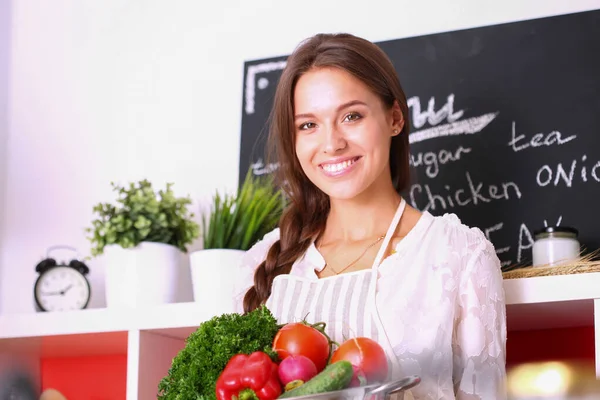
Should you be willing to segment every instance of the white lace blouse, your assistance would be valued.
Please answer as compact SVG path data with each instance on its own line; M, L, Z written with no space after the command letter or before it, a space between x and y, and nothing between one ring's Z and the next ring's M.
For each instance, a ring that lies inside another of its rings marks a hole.
M505 303L500 263L493 246L479 229L466 227L453 213L436 217L425 211L414 228L394 248L395 252L384 260L379 267L376 301L381 320L396 357L407 375L417 374L423 379L412 391L415 399L472 399L495 400L506 398L505 378L506 326ZM242 300L245 293L252 284L254 269L265 259L268 249L279 237L279 229L269 233L246 253L234 294L235 310L243 312ZM313 244L292 267L291 274L317 280L316 272L324 267L325 261Z

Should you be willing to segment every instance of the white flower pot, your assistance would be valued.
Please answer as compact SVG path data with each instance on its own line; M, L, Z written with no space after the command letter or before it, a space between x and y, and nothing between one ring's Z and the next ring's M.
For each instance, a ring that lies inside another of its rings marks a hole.
M187 265L186 255L174 246L161 243L143 242L134 248L125 249L117 245L111 245L104 248L106 302L108 308L128 308L149 307L161 304L190 300L191 294L191 286L189 280L189 269ZM187 291L188 299L184 298ZM190 287L186 291L186 286Z
M232 297L235 280L239 278L239 271L245 251L241 250L227 249L208 249L196 251L190 254L190 263L194 301L200 303L204 309L209 309L213 314L230 313L234 312Z

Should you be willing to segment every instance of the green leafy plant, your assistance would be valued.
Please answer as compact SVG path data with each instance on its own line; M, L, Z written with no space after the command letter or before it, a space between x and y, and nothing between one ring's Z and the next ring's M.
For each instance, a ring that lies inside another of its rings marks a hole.
M281 189L275 187L272 176L255 176L250 170L246 176L242 186L235 195L227 194L221 195L218 190L213 198L210 213L202 218L203 241L204 249L230 249L247 250L267 233L277 226L285 205L284 195Z
M146 179L136 182L132 182L127 186L123 186L110 182L113 189L117 194L116 204L106 203L100 203L94 206L93 210L97 216L92 222L92 227L85 230L92 235L88 238L93 245L91 252L94 257L103 253L105 246L115 244L125 248L132 248L143 242L155 242L173 245L186 253L187 247L195 238L199 237L199 225L193 220L194 214L187 210L192 200L188 197L176 197L172 189L173 183L166 184L166 189L156 192L150 182Z
M216 400L215 389L217 379L231 357L237 354L250 354L255 351L264 351L277 361L277 355L272 349L273 340L279 328L277 321L269 310L264 305L246 314L233 313L216 316L200 324L196 331L192 333L187 337L185 346L174 358L166 376L159 382L157 399L164 400Z

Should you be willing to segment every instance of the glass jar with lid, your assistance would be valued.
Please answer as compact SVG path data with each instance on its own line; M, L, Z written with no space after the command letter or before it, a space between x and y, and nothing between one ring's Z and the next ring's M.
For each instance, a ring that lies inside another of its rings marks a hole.
M534 232L534 241L532 254L534 267L547 266L555 266L561 264L565 264L580 257L580 244L578 240L578 230L571 227L566 227L554 226L552 227L545 227Z

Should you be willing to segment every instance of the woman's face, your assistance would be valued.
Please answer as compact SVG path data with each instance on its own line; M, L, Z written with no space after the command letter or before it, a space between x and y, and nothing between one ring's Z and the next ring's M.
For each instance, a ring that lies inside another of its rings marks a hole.
M294 95L295 124L296 136L295 144L297 157L306 175L315 185L332 198L339 199L352 199L370 190L375 190L382 184L392 184L389 169L389 153L392 136L401 131L401 118L394 118L399 110L390 109L362 82L343 70L328 68L320 68L307 72L298 79Z

